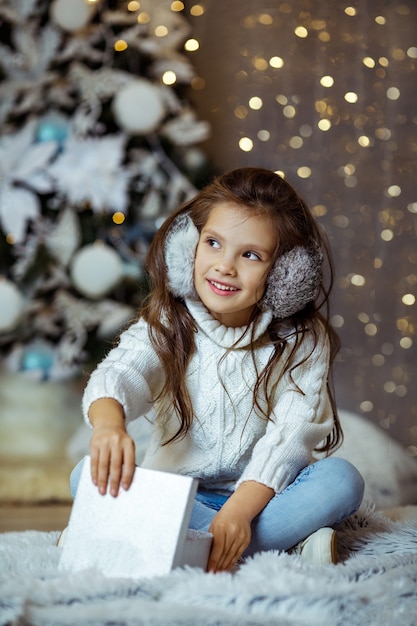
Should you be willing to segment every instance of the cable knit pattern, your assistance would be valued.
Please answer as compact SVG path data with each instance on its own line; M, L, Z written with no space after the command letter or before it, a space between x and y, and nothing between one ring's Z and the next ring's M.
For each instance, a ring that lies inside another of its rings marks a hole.
M294 371L293 377L303 394L298 391L286 374L275 389L272 421L268 421L252 408L252 398L256 372L250 349L251 329L243 336L245 329L225 327L212 317L200 301L187 300L187 307L197 323L196 344L197 349L191 360L187 374L187 382L196 415L191 428L183 439L162 447L161 443L178 430L178 419L173 413L154 423L154 431L143 463L144 467L184 474L198 478L201 487L223 491L233 491L242 481L253 480L264 484L279 492L294 480L301 469L311 462L313 450L332 430L332 415L326 388L329 354L328 342L324 337L304 364ZM113 397L123 405L127 422L144 415L153 415L152 404L161 386L163 370L149 342L147 324L140 320L123 333L119 345L113 349L92 374L84 394L83 405L85 420L91 402L101 397ZM273 347L267 342L260 343L255 352L255 361L259 372L267 364ZM256 327L255 337L260 338L265 332L273 315L267 310ZM300 347L299 358L308 355L311 350L311 339L307 336ZM275 374L275 381L278 379L290 349L288 345Z

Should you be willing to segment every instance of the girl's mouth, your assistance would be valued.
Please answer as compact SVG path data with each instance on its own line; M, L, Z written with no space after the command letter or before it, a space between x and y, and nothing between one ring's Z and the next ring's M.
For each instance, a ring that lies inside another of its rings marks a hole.
M237 288L220 283L216 281L211 280L207 280L211 288L214 293L223 295L235 293L235 292L239 291Z

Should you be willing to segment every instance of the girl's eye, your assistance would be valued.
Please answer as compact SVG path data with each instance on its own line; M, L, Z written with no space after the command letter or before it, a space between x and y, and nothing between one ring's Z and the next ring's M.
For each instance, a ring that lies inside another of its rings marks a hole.
M261 260L259 255L251 251L246 251L243 256L251 260Z
M219 248L220 246L219 242L215 239L212 238L208 238L207 241L208 245L213 248Z

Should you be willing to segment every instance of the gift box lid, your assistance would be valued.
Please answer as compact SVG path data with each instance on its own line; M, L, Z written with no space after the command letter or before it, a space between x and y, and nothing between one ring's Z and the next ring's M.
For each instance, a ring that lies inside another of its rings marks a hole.
M187 531L198 483L196 479L186 476L137 467L130 488L126 491L120 489L118 497L114 497L109 494L101 495L91 479L90 466L91 458L86 456L76 496L72 509L59 564L59 569L74 571L96 568L106 576L136 578L167 574L173 568L186 565L206 567L212 539L212 534Z

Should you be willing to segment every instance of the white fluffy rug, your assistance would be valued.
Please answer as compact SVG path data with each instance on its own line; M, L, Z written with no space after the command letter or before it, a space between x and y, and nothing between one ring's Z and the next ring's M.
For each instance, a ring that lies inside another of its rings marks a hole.
M23 532L0 534L0 625L5 626L117 626L181 626L276 626L392 626L415 626L417 622L417 521L395 522L364 507L338 531L338 542L341 561L338 565L312 566L303 561L299 556L273 552L261 554L243 564L237 572L214 575L193 569L176 570L167 576L144 580L106 579L94 570L73 574L58 572L59 548L55 547L58 533Z

